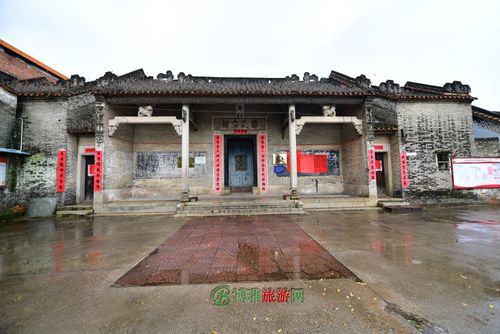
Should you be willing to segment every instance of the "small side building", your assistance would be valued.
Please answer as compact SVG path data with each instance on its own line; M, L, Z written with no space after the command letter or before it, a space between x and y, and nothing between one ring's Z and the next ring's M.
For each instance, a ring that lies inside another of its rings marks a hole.
M59 80L67 80L68 78L60 73L20 50L0 39L0 206L7 205L20 201L18 197L19 191L17 187L18 180L17 175L24 165L24 157L30 154L23 149L23 140L24 120L21 115L22 113L22 106L18 106L16 94L3 85L12 82L30 82L30 80L46 80L47 83L55 84Z

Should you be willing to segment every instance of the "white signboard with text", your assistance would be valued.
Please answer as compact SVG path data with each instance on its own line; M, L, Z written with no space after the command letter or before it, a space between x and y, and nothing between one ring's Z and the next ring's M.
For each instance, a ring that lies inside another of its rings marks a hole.
M491 188L500 188L500 158L452 158L452 170L453 188L456 189Z

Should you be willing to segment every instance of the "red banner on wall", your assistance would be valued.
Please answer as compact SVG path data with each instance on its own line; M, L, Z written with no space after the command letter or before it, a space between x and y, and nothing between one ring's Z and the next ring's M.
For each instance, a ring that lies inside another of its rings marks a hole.
M213 159L214 189L215 192L221 192L223 187L222 184L222 147L223 139L221 134L214 134L213 145L213 149L214 155Z
M259 171L260 169L259 178L260 192L266 192L268 188L268 183L267 160L267 138L266 134L258 134L258 141L259 163Z
M57 172L56 187L56 191L59 192L64 192L65 190L65 181L66 159L66 149L60 149L58 150L57 161Z
M408 175L407 164L407 158L406 151L402 151L400 154L400 162L401 178L402 189L407 189L409 185Z
M368 162L369 176L369 180L372 181L376 181L376 166L375 151L373 148L369 148L371 149L368 149Z
M94 166L95 164L94 171L94 192L101 192L102 190L102 181L103 161L103 153L101 149L96 149L95 152L95 157Z

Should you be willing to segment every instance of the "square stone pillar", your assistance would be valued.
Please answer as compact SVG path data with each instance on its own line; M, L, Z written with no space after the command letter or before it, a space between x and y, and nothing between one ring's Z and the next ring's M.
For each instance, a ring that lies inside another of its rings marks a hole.
M298 191L297 162L297 158L296 135L296 124L295 105L289 105L289 130L290 162L289 160L290 168L290 187L291 195L290 199L294 200L298 199Z
M104 100L101 96L96 96L95 111L96 118L95 137L95 148L103 151L103 157L104 153L105 139L104 141L105 133L104 121L105 104ZM103 204L104 177L104 168L101 171L102 179L101 177L102 185L102 190L98 192L94 192L93 197L93 209L95 213L102 212ZM85 173L87 171L82 171Z
M189 125L190 121L189 112L189 105L183 105L182 108L182 152L181 156L182 168L181 193L181 202L189 202L189 184L188 180L189 176Z
M364 145L364 159L368 170L368 149L373 149L374 141L373 115L373 103L371 97L367 97L363 103L364 115L364 131L363 135ZM368 197L372 200L376 201L378 197L377 192L377 187L376 180L371 180L368 174Z

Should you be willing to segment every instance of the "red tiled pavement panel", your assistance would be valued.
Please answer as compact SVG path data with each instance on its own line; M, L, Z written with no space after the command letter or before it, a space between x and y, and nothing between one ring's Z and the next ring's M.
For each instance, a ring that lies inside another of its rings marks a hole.
M122 286L230 282L286 280L290 279L355 278L354 274L333 257L330 253L288 218L281 216L258 216L254 217L227 217L191 219L147 257L118 280L115 285Z

